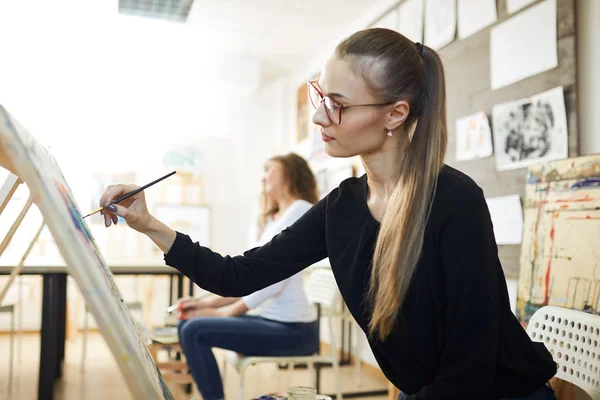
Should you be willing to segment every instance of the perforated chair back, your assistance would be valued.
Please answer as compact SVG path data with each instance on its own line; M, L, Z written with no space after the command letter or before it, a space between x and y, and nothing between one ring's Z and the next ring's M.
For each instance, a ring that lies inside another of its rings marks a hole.
M329 309L333 310L340 295L338 287L331 269L319 268L312 271L308 280L305 290L308 301L314 304L319 304Z
M542 342L549 350L558 365L556 377L574 384L583 390L595 400L600 400L600 316L553 306L546 306L541 308L531 317L527 329L529 336L535 341Z

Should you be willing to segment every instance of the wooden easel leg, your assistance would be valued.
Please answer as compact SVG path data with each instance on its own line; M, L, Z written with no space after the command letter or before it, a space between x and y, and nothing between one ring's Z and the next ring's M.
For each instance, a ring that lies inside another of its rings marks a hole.
M0 189L0 215L2 213L12 197L18 188L18 186L21 182L17 176L13 174L9 174L4 183Z
M8 232L0 244L0 255L5 251L12 239L21 222L22 222L26 215L29 209L33 203L33 198L30 196L25 204L23 208L10 228Z
M17 266L12 270L8 280L4 287L0 291L0 305L4 298L15 279L20 273L22 269L27 258L40 235L45 225L43 222L42 223L19 262Z

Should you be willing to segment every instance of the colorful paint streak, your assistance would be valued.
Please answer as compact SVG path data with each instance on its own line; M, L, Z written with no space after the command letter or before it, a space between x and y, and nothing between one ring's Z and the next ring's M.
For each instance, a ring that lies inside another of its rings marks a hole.
M575 183L571 188L574 189L587 188L596 187L600 187L600 178L590 178L588 179L584 179Z
M533 312L545 305L554 305L573 308L587 312L600 313L600 253L595 255L594 250L600 248L600 155L592 155L531 166L528 171L524 207L525 214L523 243L521 252L521 266L519 284L517 314L522 321L527 321Z
M548 305L549 299L549 288L551 272L552 263L554 250L555 238L555 222L558 216L557 214L553 214L551 219L552 221L552 226L550 232L550 256L548 259L547 268L545 278L545 284L544 305Z

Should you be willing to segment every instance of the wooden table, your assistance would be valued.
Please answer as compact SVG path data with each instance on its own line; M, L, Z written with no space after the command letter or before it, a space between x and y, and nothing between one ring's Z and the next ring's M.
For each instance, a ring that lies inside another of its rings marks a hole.
M65 265L26 265L22 271L22 275L41 275L43 279L42 310L40 337L41 341L38 386L38 400L52 400L54 396L54 387L56 382L62 375L62 367L64 359L66 332L67 284L68 269ZM163 265L153 264L114 264L109 267L113 275L166 275L171 277L171 282L177 277L177 296L180 297L183 286L183 277L176 269ZM6 265L0 265L0 275L8 275L14 267ZM171 292L170 300L174 293ZM173 290L173 283L170 288Z

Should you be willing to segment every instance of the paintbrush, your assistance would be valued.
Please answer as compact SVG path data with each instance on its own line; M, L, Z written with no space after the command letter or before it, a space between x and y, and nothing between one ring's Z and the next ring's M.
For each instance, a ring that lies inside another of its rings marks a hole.
M172 172L141 187L136 189L131 192L124 195L114 200L106 207L100 207L92 212L83 217L84 218L95 214L103 210L109 206L120 202L134 195L155 184L175 174L177 172L175 171Z

